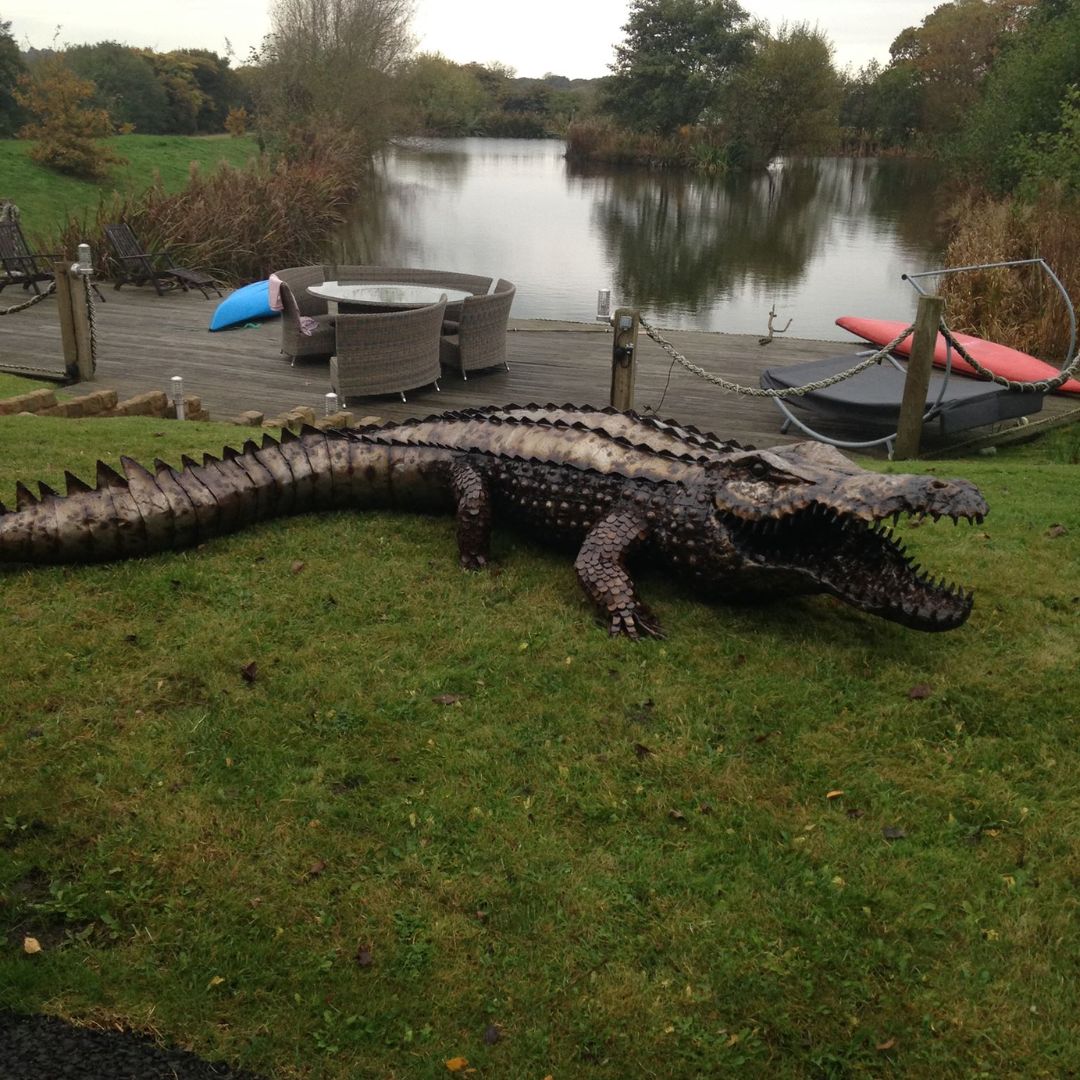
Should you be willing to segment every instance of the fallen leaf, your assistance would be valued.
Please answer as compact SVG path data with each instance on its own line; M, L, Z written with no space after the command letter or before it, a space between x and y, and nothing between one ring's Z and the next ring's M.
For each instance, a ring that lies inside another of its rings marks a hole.
M493 1045L499 1042L502 1037L502 1033L499 1027L494 1024L489 1024L485 1029L483 1036L483 1040L486 1045Z
M305 567L305 562L296 559L291 565L291 572L295 575L303 571Z
M633 745L633 749L636 756L640 760L653 754L653 752L650 748L639 742Z
M223 983L226 980L222 977L217 975L210 979L206 989L210 989Z
M307 878L313 878L322 874L328 866L325 860L318 860L310 866L307 872Z
M24 936L23 949L25 954L32 955L42 952L42 947L37 939L31 936Z
M844 791L841 789L835 789L826 793L826 799L831 800L839 797L844 795Z
M893 841L905 838L907 834L903 828L896 826L887 826L882 829L882 834L885 839L889 841Z
M859 808L853 807L846 810L846 814L848 818L854 820L862 817L865 813L865 811Z
M894 1037L892 1037L885 1041L876 1045L875 1049L880 1052L883 1052L891 1050L895 1048L898 1040Z
M461 701L461 695L449 694L443 694L431 698L434 703L446 706L454 705Z
M367 968L372 966L373 960L372 948L370 944L359 946L356 953L355 958L357 965L362 968Z
M460 1072L468 1067L468 1060L463 1057L456 1057L447 1060L445 1063L447 1070L453 1073Z
M255 681L257 673L257 663L253 661L241 667L241 675L245 682L252 683Z
M671 809L668 815L670 820L681 823L685 822L686 818L685 814L677 809Z
M706 802L700 804L698 807L698 813L704 815L710 815L713 811L713 806Z
M1068 534L1068 530L1063 524L1053 524L1048 528L1046 535L1050 538L1057 538Z
M911 700L922 700L928 698L932 693L932 688L926 683L914 685L908 692L907 697Z

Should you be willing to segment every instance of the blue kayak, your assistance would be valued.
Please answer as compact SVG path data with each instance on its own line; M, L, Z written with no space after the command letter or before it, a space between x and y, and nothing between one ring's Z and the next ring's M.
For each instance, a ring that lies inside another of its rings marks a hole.
M270 308L268 298L268 280L262 280L239 288L220 302L214 312L209 325L210 332L253 321L277 316L282 313Z

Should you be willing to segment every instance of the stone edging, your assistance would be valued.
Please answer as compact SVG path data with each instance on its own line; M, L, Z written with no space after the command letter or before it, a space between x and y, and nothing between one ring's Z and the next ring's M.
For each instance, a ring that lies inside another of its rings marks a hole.
M43 388L0 401L0 416L19 415L50 416L73 418L104 418L124 416L141 416L165 419L176 419L176 409L165 390L150 391L119 402L116 390L102 389L60 402L52 389ZM274 430L287 427L297 431L304 425L320 428L343 428L382 423L382 418L367 415L357 420L351 411L339 411L327 417L317 418L313 407L298 407L267 420L262 412L248 411L225 422ZM185 420L205 420L211 419L197 396L185 396Z

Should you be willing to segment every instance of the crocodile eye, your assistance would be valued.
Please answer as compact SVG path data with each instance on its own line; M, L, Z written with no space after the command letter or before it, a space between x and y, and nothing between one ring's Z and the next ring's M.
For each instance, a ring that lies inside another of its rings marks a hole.
M760 479L765 477L768 470L766 465L764 462L758 461L753 463L751 470L753 476Z

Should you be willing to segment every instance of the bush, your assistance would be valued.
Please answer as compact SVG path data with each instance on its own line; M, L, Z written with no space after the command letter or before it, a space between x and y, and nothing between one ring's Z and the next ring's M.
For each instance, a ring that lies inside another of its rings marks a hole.
M96 92L93 83L78 78L66 65L60 56L45 61L34 75L19 76L15 99L37 119L20 131L21 137L38 140L29 153L32 159L61 173L92 180L104 179L113 165L124 161L95 140L112 134L112 124L106 110L89 108L84 104Z
M225 129L232 137L238 138L246 135L249 118L247 111L244 107L232 107L229 110L224 123Z

